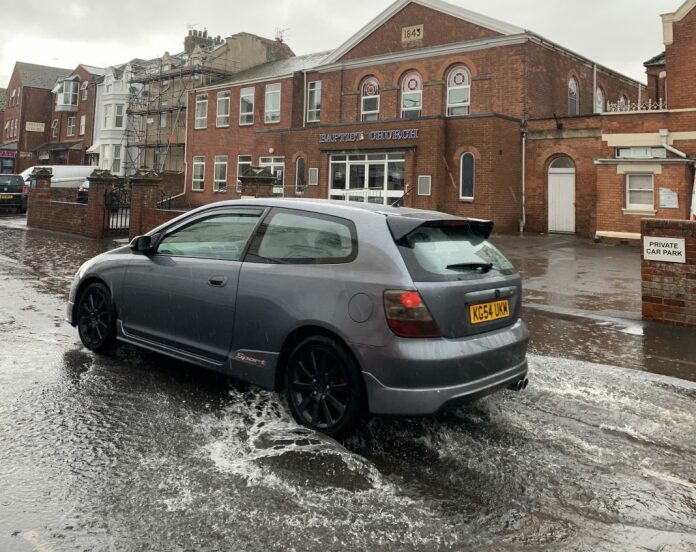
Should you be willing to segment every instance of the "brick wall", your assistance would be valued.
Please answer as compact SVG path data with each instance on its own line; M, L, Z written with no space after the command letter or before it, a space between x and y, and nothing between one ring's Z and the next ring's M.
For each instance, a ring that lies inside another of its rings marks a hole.
M696 107L696 74L694 70L694 59L696 59L696 9L692 9L682 20L673 22L673 30L674 42L666 47L667 87L667 103L670 109L687 108Z
M684 238L686 245L686 264L658 262L642 260L641 266L642 284L642 311L644 319L662 322L680 326L696 327L696 221L654 220L642 220L642 234L646 236Z

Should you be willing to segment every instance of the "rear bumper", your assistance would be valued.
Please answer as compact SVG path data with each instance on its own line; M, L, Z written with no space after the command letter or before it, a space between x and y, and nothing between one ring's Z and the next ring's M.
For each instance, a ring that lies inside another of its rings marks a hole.
M519 319L513 326L489 333L455 340L416 340L398 339L393 346L379 348L355 346L362 359L363 374L366 385L370 413L374 414L397 415L425 415L432 414L448 406L497 391L525 377L528 369L526 355L528 340L528 331L523 322Z

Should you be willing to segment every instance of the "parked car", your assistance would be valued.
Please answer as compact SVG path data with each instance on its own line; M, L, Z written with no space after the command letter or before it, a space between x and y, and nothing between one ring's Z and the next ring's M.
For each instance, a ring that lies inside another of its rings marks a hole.
M96 167L92 166L74 165L41 165L30 167L19 173L25 181L30 182L33 171L38 168L48 169L52 171L51 187L60 188L79 188L85 182L86 178L92 174Z
M13 209L17 212L22 213L26 212L27 208L27 186L21 176L15 175L2 174L0 177L0 209Z
M512 265L487 239L494 225L490 222L413 209L320 200L278 198L228 201L203 206L132 240L131 244L97 256L80 267L71 287L66 320L77 328L84 346L96 352L107 351L117 339L230 375L267 389L284 390L291 413L299 423L336 437L347 435L367 413L393 415L427 415L469 399L509 387L520 389L526 386L528 331L520 317L521 279Z

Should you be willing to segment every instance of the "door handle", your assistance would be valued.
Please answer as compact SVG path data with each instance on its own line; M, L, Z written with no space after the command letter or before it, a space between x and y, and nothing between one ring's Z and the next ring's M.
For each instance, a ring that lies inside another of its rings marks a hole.
M221 276L213 276L208 279L208 285L216 287L223 287L226 285L227 281L227 277Z

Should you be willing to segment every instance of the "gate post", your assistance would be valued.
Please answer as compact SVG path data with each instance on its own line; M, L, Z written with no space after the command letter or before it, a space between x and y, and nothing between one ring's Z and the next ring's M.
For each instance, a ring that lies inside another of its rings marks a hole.
M112 188L119 179L108 170L103 170L95 169L92 174L88 177L89 185L85 234L89 237L98 239L103 238L105 222L105 197L106 191Z
M33 182L28 194L27 203L27 227L38 226L44 215L40 204L47 202L50 198L50 185L52 177L52 170L43 168L36 168L30 176Z
M144 215L146 210L156 208L159 196L158 192L161 179L156 172L148 170L139 170L130 177L131 191L131 207L129 223L129 238L131 239L146 232L152 228L144 228Z

